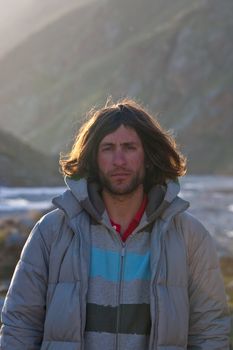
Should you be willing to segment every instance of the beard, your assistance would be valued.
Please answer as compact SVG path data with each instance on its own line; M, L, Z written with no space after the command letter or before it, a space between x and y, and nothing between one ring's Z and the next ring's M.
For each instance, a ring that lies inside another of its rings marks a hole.
M144 180L144 175L139 172L135 173L134 176L132 176L130 181L124 181L120 180L115 182L112 180L110 175L106 175L99 171L99 180L102 187L104 189L108 192L113 195L126 195L135 192L138 187L143 184Z

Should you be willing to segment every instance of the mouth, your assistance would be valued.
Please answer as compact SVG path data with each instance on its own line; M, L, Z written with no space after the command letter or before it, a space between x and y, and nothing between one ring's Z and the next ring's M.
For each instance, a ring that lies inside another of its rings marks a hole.
M112 173L111 176L112 177L125 177L130 175L130 173L128 172L120 172L116 173Z
M130 175L130 173L126 172L128 173L124 172L121 172L117 173L113 173L111 176L112 180L115 181L120 182L118 181L122 182L127 181Z

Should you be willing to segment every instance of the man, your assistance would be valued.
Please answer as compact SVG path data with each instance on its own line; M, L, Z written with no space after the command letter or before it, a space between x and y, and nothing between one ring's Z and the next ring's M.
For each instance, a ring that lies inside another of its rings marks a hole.
M214 245L210 236L203 226L186 211L188 203L178 197L179 187L177 177L185 174L186 164L173 139L143 108L131 100L124 100L119 103L106 106L98 111L94 112L81 129L70 153L60 161L68 189L62 196L54 199L53 203L57 208L39 221L33 230L24 248L9 289L2 315L3 325L2 329L1 350L24 350L28 349L57 350L183 350L225 350L229 348L228 341L229 326L225 296Z

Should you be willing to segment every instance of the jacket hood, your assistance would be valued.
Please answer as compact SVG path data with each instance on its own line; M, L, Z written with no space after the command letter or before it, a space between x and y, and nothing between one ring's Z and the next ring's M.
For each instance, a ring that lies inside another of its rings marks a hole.
M106 217L106 212L104 204L101 197L99 184L92 182L87 182L87 180L83 178L76 180L66 177L65 182L68 188L62 195L54 198L53 203L55 206L63 210L70 219L78 215L81 211L85 211L95 220L99 222L103 220L104 214ZM154 221L156 218L160 217L164 220L168 219L176 213L186 210L190 204L179 197L178 196L180 189L180 185L178 181L168 180L165 186L159 185L154 186L148 193L148 204L146 210L146 219L147 223Z

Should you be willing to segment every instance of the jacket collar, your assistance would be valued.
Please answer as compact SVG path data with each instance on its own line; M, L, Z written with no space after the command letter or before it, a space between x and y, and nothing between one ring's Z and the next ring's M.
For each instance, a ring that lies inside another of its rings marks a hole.
M83 210L87 212L93 218L100 223L105 215L105 208L100 193L100 187L95 183L89 183L84 178L76 180L66 177L65 182L68 188L62 195L54 198L52 202L57 207L63 210L67 216L71 219L79 214ZM180 190L180 186L178 181L168 180L165 186L157 185L152 188L148 194L148 204L146 210L146 214L144 219L144 223L147 224L155 220L160 217L164 220L168 220L177 213L185 210L189 207L189 203L177 196Z
M100 222L104 209L104 205L102 199L98 193L98 189L95 183L88 184L84 178L76 180L66 177L65 182L68 188L62 195L54 198L52 202L55 206L63 210L67 216L71 219L76 216L82 211L85 210L92 217L96 220Z
M151 222L160 217L164 220L169 220L173 216L179 212L181 212L185 210L189 207L189 203L178 196L180 189L180 185L178 179L177 181L167 180L166 185L164 186L156 185L158 186L153 187L149 193L149 203L151 206L151 210L148 204L148 221ZM157 201L156 206L153 202Z

